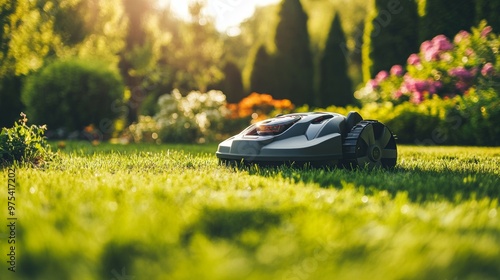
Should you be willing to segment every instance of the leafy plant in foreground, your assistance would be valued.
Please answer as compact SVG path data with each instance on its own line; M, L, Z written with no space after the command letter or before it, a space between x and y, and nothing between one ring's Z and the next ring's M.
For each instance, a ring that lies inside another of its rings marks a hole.
M28 126L27 123L28 119L24 113L20 113L21 118L15 122L12 128L2 128L0 135L0 165L10 165L17 161L27 163L31 163L37 166L39 166L53 157L51 149L44 136L44 132L47 130L46 125L39 126L35 125Z

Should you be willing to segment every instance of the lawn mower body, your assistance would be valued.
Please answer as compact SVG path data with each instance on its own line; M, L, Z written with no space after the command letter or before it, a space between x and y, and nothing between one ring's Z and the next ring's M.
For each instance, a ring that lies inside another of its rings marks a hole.
M353 166L372 166L393 167L396 163L397 154L396 145L393 134L386 126L376 121L363 121L362 117L356 112L352 112L345 116L336 113L322 112L313 112L283 115L256 123L250 126L237 135L233 136L219 144L216 156L223 162L269 163L273 164L286 162L291 163L298 163L309 162L313 164L326 164L331 165L339 164Z

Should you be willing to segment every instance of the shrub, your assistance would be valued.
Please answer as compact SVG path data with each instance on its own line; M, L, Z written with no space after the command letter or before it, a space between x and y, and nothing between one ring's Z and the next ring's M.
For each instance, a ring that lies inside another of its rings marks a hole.
M394 107L392 114L390 114L390 119L385 120L385 124L393 130L396 134L400 143L407 143L420 145L441 144L451 144L449 140L449 128L446 124L449 110L454 106L455 102L451 100L442 100L438 98L434 98L425 101L417 105L408 102L400 104Z
M64 128L71 131L80 130L91 124L104 130L103 133L108 134L112 132L112 125L107 125L118 116L120 104L124 97L124 85L117 71L113 71L107 66L97 62L91 62L74 59L60 61L56 61L48 65L38 72L29 77L22 92L22 99L26 106L29 113L36 122L46 123L52 129Z
M381 108L388 103L393 107L392 112L381 110L368 117L383 120L399 135L400 142L422 144L496 145L500 145L500 130L498 126L500 100L499 96L500 86L500 61L499 57L500 41L497 35L492 33L492 29L483 21L478 27L472 29L472 33L460 31L451 43L445 36L439 35L428 41L422 43L419 54L410 54L406 68L395 64L390 71L382 71L355 95L366 105L360 110L365 112L368 102L375 102L375 107Z
M399 143L405 143L421 145L469 145L496 146L500 145L500 128L497 123L500 118L500 98L498 92L491 89L478 91L473 88L467 95L446 99L442 99L435 95L432 99L426 99L418 104L407 102L394 105L390 102L366 104L362 107L338 107L332 106L325 108L318 108L314 111L324 111L335 112L345 115L350 111L358 111L364 119L375 119L384 123L397 135ZM305 112L311 110L307 107L297 108L296 112Z
M21 113L21 118L15 122L12 128L2 128L0 135L0 165L10 165L15 162L28 163L38 166L42 165L53 157L53 154L49 145L46 141L44 134L46 127L45 125L41 126L34 125L28 126L27 123L28 119L24 113Z
M408 57L406 69L399 65L393 65L390 71L381 71L354 95L363 102L376 102L389 101L397 104L408 101L418 104L425 99L432 99L433 94L443 98L467 95L471 89L489 89L500 90L500 64L497 58L500 41L496 35L491 32L491 28L483 21L478 28L473 28L471 33L462 30L455 36L453 42L449 41L444 35L439 35L428 41L422 42L419 54L412 54Z
M455 101L451 100L442 100L438 98L434 98L423 102L417 105L407 102L401 104L395 105L390 102L376 103L370 103L366 104L362 107L353 107L355 106L341 107L332 106L325 108L316 108L315 111L320 111L335 112L346 116L350 111L357 111L365 119L375 119L387 125L397 136L399 143L422 144L430 141L423 141L429 138L432 138L436 131L441 132L441 130L446 128L446 119L449 110L455 106ZM304 112L309 111L309 107L297 108L297 112ZM448 129L447 131L442 133L448 133Z
M203 142L212 140L217 138L217 131L222 130L224 118L228 112L226 108L226 97L222 92L213 90L206 93L194 91L183 97L178 90L174 90L171 94L161 95L158 101L159 107L159 111L154 118L158 126L160 139L164 142Z
M448 119L449 119L448 127L451 126L450 138L450 142L455 144L474 145L483 145L496 146L500 145L500 128L497 123L500 119L500 97L498 91L491 89L486 90L473 90L466 96L457 98L457 105L450 110Z
M160 143L159 134L160 127L153 117L140 115L138 118L138 122L131 124L128 128L127 133L129 134L129 138L135 142L138 143L144 142L149 143Z

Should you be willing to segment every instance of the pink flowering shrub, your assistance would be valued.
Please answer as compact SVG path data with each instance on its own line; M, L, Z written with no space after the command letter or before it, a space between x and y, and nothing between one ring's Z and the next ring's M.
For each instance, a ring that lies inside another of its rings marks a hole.
M452 98L456 96L465 96L473 89L481 90L488 89L500 90L500 61L499 57L500 41L497 35L493 33L491 28L484 21L476 28L472 28L472 33L461 31L451 40L442 34L422 43L418 54L412 54L408 57L406 67L399 65L394 65L390 71L381 71L361 89L356 92L356 97L364 103L389 101L396 105L408 101L418 104L435 96L442 98Z
M472 32L461 31L451 39L441 35L422 43L419 52L409 55L406 65L395 65L388 71L381 71L354 95L360 100L363 106L359 108L354 107L342 108L327 108L323 110L345 113L351 110L357 111L366 119L376 119L387 125L397 135L399 143L407 143L421 145L500 145L500 127L498 123L500 117L500 39L483 20L478 27L472 28Z

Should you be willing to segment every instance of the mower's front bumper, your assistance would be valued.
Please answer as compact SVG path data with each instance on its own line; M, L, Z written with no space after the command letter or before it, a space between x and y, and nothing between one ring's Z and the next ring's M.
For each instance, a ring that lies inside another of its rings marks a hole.
M274 136L248 136L238 135L230 138L219 144L216 155L220 160L253 162L306 162L329 161L342 159L342 137L338 132L309 140L304 134L281 140L276 140Z

